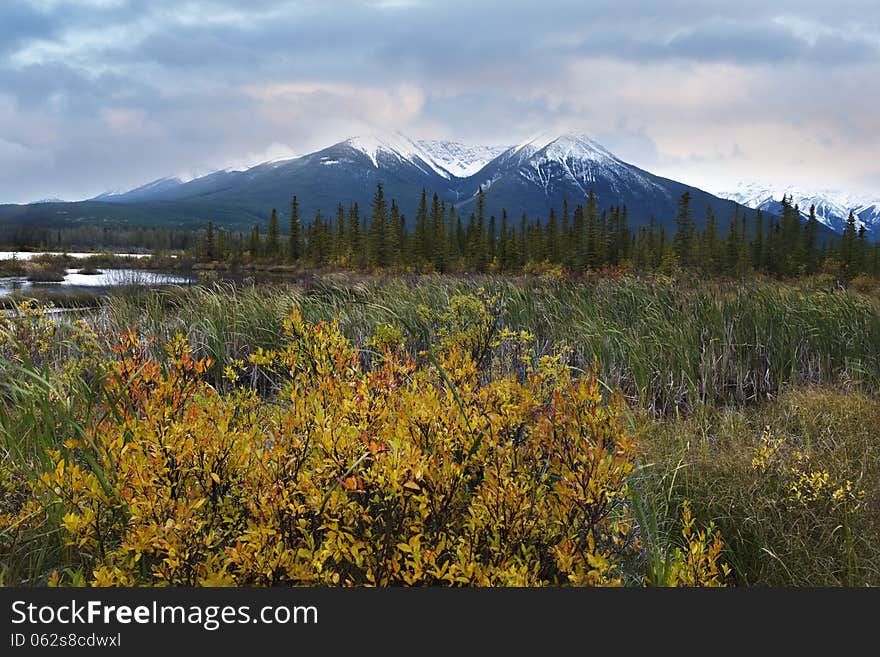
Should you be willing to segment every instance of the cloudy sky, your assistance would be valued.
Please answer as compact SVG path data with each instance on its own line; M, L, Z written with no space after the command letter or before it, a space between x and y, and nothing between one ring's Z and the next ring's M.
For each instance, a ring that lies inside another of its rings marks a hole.
M538 131L574 131L590 135L624 159L661 174L716 191L742 180L840 189L880 197L880 7L876 0L691 2L556 0L521 2L509 0L310 0L289 2L261 0L1 0L0 5L0 202L23 202L50 197L80 199L108 189L126 188L166 175L191 175L309 152L350 136L391 129L411 136L496 144L516 143Z

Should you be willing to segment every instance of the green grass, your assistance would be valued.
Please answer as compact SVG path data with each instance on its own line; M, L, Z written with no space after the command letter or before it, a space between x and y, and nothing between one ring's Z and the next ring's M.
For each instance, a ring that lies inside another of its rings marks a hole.
M298 304L309 321L338 318L346 335L360 344L381 324L395 323L408 330L411 351L425 350L431 333L418 308L444 309L451 296L483 289L503 297L502 326L533 332L536 340L535 358L550 352L554 344L566 344L571 350L570 365L586 370L598 358L603 380L609 387L621 390L630 402L664 415L708 404L747 403L769 399L788 384L837 385L877 390L880 383L880 312L877 299L862 294L761 282L682 285L667 280L607 279L592 286L559 281L515 280L495 277L461 278L422 277L412 282L402 278L383 280L340 276L323 279L310 286L202 287L110 297L100 320L102 331L120 331L132 327L166 339L181 331L222 369L228 359L245 357L258 347L270 348L281 335L283 321L292 305Z
M788 586L880 586L880 399L873 395L816 388L803 388L784 392L777 400L746 409L717 408L704 410L688 418L659 420L642 416L637 423L648 465L639 489L647 505L662 512L688 499L699 517L714 519L724 537L728 562L732 566L737 584ZM852 482L854 489L866 492L858 509L849 513L818 503L800 504L791 498L790 479L758 474L752 463L753 451L759 444L767 425L774 436L785 441L781 457L781 471L798 467L796 451L806 455L808 472L827 472L834 483Z

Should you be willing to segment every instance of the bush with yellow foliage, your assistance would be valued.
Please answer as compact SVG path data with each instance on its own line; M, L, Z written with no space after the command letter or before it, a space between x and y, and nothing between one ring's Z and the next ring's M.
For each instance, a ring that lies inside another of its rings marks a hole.
M628 486L637 456L634 442L618 421L618 407L603 400L595 373L574 377L559 354L532 362L521 353L530 335L492 330L492 314L475 297L453 300L449 314L438 317L438 347L415 357L406 352L401 330L386 325L365 345L369 358L331 322L308 323L295 307L286 323L284 343L227 367L224 387L210 385L211 359L196 357L183 336L170 341L159 358L154 344L130 332L121 337L112 357L99 363L100 404L78 411L79 432L68 432L61 443L46 447L43 471L27 486L28 497L3 517L1 530L18 544L56 524L64 540L64 556L49 578L50 584L135 585L515 585L613 585L640 579L624 572L643 548L631 514ZM262 398L241 373L265 371L278 387L277 395ZM518 365L507 374L493 373L492 358L516 357ZM703 571L716 582L718 572L698 566L689 584L699 584ZM722 544L704 540L714 566Z

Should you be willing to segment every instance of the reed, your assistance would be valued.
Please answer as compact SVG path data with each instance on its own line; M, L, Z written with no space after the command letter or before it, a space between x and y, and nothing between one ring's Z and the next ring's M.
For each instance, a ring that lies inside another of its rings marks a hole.
M501 297L504 309L498 327L531 332L535 337L532 358L540 358L560 343L570 347L570 366L587 370L598 359L604 383L622 392L630 402L661 414L685 411L705 404L750 403L771 398L789 384L836 385L876 390L880 381L880 302L874 297L852 292L826 290L757 281L682 285L668 280L608 279L591 286L562 281L520 280L490 277L462 278L423 277L416 280L337 277L308 286L244 286L219 285L111 296L98 320L102 330L112 332L134 327L163 341L182 331L203 355L213 357L221 370L231 358L245 358L258 347L269 348L281 338L283 321L293 304L301 307L304 316L312 321L338 319L345 335L360 345L381 324L395 323L407 330L409 349L415 353L427 348L432 333L419 311L422 306L436 311L448 307L450 297L482 290Z

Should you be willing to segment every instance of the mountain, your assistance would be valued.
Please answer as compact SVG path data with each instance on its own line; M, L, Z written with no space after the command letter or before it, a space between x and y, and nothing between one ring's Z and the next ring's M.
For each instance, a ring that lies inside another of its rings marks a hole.
M463 187L463 201L467 206L480 184L485 188L487 205L491 212L498 212L502 206L515 213L525 212L530 216L546 216L551 207L560 208L564 198L571 203L580 202L593 189L600 207L619 204L627 205L630 221L635 225L645 225L653 215L659 222L671 225L680 196L686 189L691 192L693 213L698 220L704 215L705 208L711 204L724 223L733 213L734 203L726 202L693 187L654 175L621 160L586 136L567 134L560 136L540 135L505 151L475 175Z
M103 193L89 200L101 202L134 202L142 200L150 200L162 194L175 189L184 183L178 177L166 177L151 182L128 191L113 191Z
M490 162L507 150L510 146L471 146L451 141L442 141L422 140L415 143L430 156L437 165L451 176L459 178L467 178L477 173Z
M722 198L728 198L748 207L778 214L781 212L781 198L785 195L790 196L804 218L808 217L810 207L815 206L817 220L839 234L844 231L850 210L855 214L857 227L864 225L868 236L874 239L880 238L880 201L846 194L836 190L807 191L791 187L778 188L755 183L742 183L733 190L719 193Z
M338 204L359 203L363 215L367 214L377 183L382 181L387 198L396 199L407 218L413 221L422 189L453 205L466 217L474 210L478 189L484 188L487 217L507 210L511 221L518 221L522 212L531 218L546 219L552 207L559 211L566 199L572 209L593 190L599 208L626 204L631 227L647 225L651 218L673 231L677 204L683 192L690 191L692 213L700 226L710 205L723 231L736 210L752 214L735 201L718 197L697 188L656 175L625 162L584 134L540 135L514 146L470 146L456 142L429 140L414 141L398 133L354 137L301 157L265 163L241 171L223 170L185 182L175 178L163 178L125 192L109 192L84 202L0 207L0 221L49 225L104 225L108 224L202 226L210 219L219 225L242 230L257 222L265 224L273 207L285 217L293 194L299 198L302 217L308 221L319 211L326 216L334 215Z

